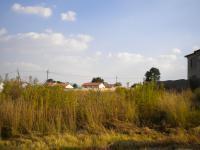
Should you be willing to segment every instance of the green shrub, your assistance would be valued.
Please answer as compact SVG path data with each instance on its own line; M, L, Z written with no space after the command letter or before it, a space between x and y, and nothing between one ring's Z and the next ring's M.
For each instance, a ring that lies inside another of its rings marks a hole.
M21 84L17 81L13 80L14 81L9 81L5 82L5 83L4 87L3 92L6 96L10 97L14 100L19 98L20 97L22 92L22 88Z

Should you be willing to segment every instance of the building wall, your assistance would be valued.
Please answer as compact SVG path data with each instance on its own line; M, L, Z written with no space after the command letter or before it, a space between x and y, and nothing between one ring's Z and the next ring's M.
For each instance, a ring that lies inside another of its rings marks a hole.
M0 83L0 92L2 92L4 85L4 83Z
M105 88L104 84L102 82L99 86L99 89L101 89Z
M200 51L199 53L192 55L188 57L188 79L192 78L194 76L198 78L200 78Z

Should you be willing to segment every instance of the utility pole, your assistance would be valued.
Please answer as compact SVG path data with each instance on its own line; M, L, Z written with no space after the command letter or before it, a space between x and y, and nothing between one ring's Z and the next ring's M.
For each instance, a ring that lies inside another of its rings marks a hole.
M48 81L49 74L49 70L46 71L47 75L47 79Z
M130 82L127 82L127 88L129 88L129 86Z
M116 84L118 81L118 77L116 75Z
M21 82L20 73L19 74L19 69L17 69L17 79L20 83Z
M9 73L7 73L6 72L4 81L8 81L9 79Z

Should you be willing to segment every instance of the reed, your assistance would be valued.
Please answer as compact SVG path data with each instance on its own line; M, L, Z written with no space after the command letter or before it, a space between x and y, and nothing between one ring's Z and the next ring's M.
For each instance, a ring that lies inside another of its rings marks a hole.
M34 133L43 134L68 132L73 133L85 132L94 134L105 133L109 130L113 130L119 132L123 129L128 129L131 127L142 127L146 126L151 128L162 127L166 128L171 127L177 127L188 128L198 126L199 124L200 111L198 107L194 107L194 97L195 97L191 91L184 91L181 93L164 91L164 89L159 87L154 83L140 85L133 89L129 89L119 88L114 91L83 91L79 90L73 91L65 91L59 87L49 87L36 85L23 88L18 83L17 81L10 81L6 83L4 90L0 95L0 124L1 132L4 132L5 128L11 130L7 130L13 134L29 134Z

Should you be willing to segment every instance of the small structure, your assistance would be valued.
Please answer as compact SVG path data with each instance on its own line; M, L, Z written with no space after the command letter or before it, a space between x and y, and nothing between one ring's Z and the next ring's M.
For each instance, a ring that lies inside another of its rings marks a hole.
M102 83L96 83L88 82L90 83L86 83L82 84L82 87L88 89L105 89L105 85Z
M188 79L195 78L200 79L200 49L195 51L194 52L194 53L184 56L188 59Z
M65 89L73 89L74 87L70 84L69 83L65 83Z
M0 84L0 92L2 92L4 87L4 83L2 81Z
M25 88L29 85L31 84L27 82L21 82L22 89L23 88Z
M112 84L105 82L104 81L105 88L108 89L113 90L117 87L116 84Z
M73 89L74 88L71 84L67 82L67 83L62 82L58 81L50 80L45 83L47 86L51 86L51 87L55 86L59 86L64 88L65 89Z

